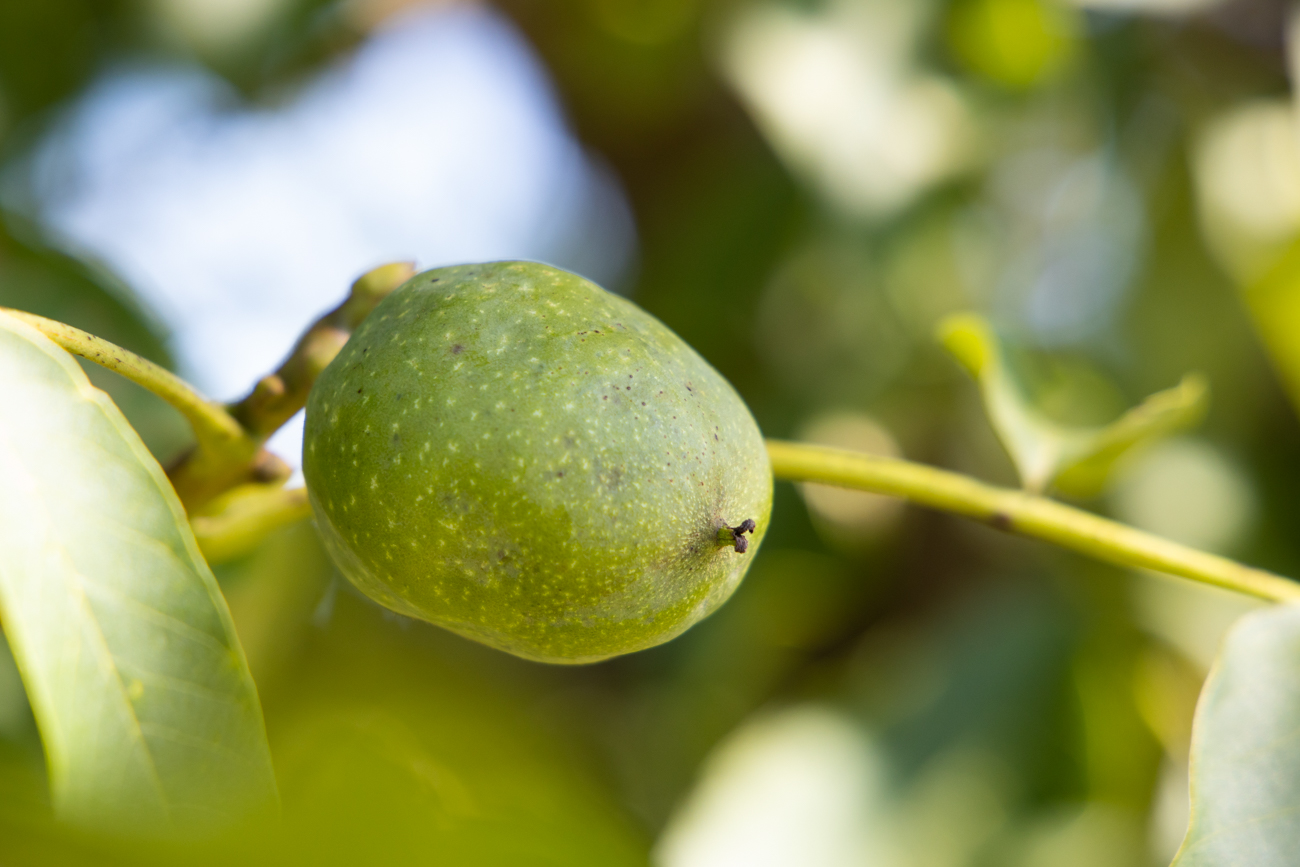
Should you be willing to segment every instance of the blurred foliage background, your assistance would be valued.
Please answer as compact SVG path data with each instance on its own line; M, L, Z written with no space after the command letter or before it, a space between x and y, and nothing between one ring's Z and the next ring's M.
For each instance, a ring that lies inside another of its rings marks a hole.
M422 267L486 258L541 258L593 277L664 319L738 387L766 433L903 456L1012 485L1016 479L969 382L933 338L938 321L960 309L987 314L1013 348L1017 375L1042 412L1065 421L1101 423L1193 369L1209 378L1212 406L1201 428L1126 457L1103 492L1082 504L1145 528L1290 575L1300 574L1300 439L1295 410L1300 392L1300 143L1288 79L1292 22L1283 0L508 0L491 3L358 0L0 0L0 303L70 322L179 370L219 397L234 397L286 353L297 331L339 299L353 276L387 259L416 259ZM1165 865L1187 828L1187 746L1195 697L1225 628L1253 603L1217 591L1117 569L874 496L778 483L774 523L750 576L723 610L669 645L590 667L554 668L523 662L380 610L341 584L306 524L281 530L254 553L216 567L261 693L285 806L287 831L199 851L109 850L58 831L49 815L40 745L12 659L0 652L0 862L544 865L1011 867ZM153 396L92 369L162 460L186 446L185 425ZM274 446L296 461L294 429Z

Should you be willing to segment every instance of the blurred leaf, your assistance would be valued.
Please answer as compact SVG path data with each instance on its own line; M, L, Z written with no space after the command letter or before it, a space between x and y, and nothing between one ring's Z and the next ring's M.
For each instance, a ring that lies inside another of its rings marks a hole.
M1208 399L1208 384L1200 374L1187 374L1178 385L1149 396L1139 405L1130 409L1114 422L1096 430L1079 455L1073 456L1063 465L1054 482L1057 488L1072 493L1094 493L1102 488L1117 460L1132 447L1149 442L1195 424L1203 417Z
M978 125L964 95L945 78L935 75L918 63L917 50L931 24L935 4L924 2L834 2L811 4L803 10L779 3L746 3L726 26L718 55L719 66L766 139L790 170L840 215L853 220L895 216L934 187L963 173L977 157Z
M0 741L23 741L29 730L33 728L29 706L19 673L2 630L0 630Z
M847 716L828 707L807 703L759 715L743 724L719 744L703 764L699 782L676 811L656 846L655 862L662 867L710 867L727 864L765 865L884 865L902 867L911 860L900 858L898 811L889 784L888 766L879 743Z
M111 401L92 387L72 358L26 324L0 315L0 398L6 410L0 421L0 553L0 611L45 744L55 812L75 825L128 833L207 828L258 813L275 804L276 792L257 696L221 594L190 533L184 513L161 470Z
M1080 759L1090 801L1125 808L1137 816L1146 811L1157 776L1161 752L1159 744L1142 719L1133 684L1140 638L1130 625L1115 622L1104 624L1093 624L1076 652L1071 674L1074 703L1080 730Z
M1191 759L1191 823L1174 867L1228 867L1235 864L1268 867L1294 864L1300 847L1300 755L1295 736L1300 727L1300 606L1282 604L1243 617L1229 634L1202 693L1194 723Z
M1007 369L998 339L983 318L970 314L959 314L946 319L940 326L940 340L979 384L990 421L1017 468L1025 489L1039 493L1054 483L1063 491L1081 495L1095 493L1103 486L1116 460L1132 447L1197 423L1204 412L1209 387L1200 375L1188 375L1175 387L1155 394L1105 426L1077 426L1061 424L1046 417L1030 403Z
M1259 280L1244 289L1245 299L1272 363L1283 383L1294 406L1300 411L1300 242L1295 242Z
M95 67L98 18L118 3L98 3L85 0L42 0L42 2L0 2L0 87L17 118L23 118L40 110L69 95L79 86Z
M306 520L273 530L248 556L215 566L214 570L231 613L235 628L260 694L265 698L273 694L281 676L290 671L312 627L313 612L320 606L334 575L334 567L324 550L315 528Z
M1152 863L1141 814L1119 808L1104 801L1092 801L1082 805L1064 806L1035 815L1012 837L1002 842L1004 849L987 862L1012 867L1146 867Z
M1070 754L1078 732L1066 732L1063 690L1068 688L1080 627L1070 611L1043 585L1041 573L1032 579L973 590L932 622L871 636L846 674L846 698L867 723L880 730L892 762L903 778L910 777L945 750L975 744L999 757L1013 773L1040 790L1074 789L1077 770Z
M553 867L639 867L646 863L645 835L626 817L564 725L549 724L532 695L540 678L574 676L506 658L424 624L397 618L346 591L338 593L327 629L314 629L302 664L269 702L268 723L284 800L285 825L255 857L255 863L355 864Z
M960 61L973 72L1004 87L1015 90L1027 90L1053 77L1073 60L1079 49L1080 16L1067 5L1049 0L962 0L953 4L948 23L948 38L954 52Z
M647 146L647 136L657 136L679 124L701 105L708 94L707 66L700 52L699 18L707 4L701 0L657 0L653 2L628 2L624 0L563 0L541 4L517 0L498 2L528 34L563 93L584 141L603 152L637 150ZM386 4L372 1L373 6L380 9Z
M1300 232L1300 152L1296 138L1296 114L1294 102L1286 97L1245 100L1220 111L1201 126L1193 141L1192 169L1197 198L1197 215L1205 243L1220 265L1239 285L1250 286L1279 261Z
M817 239L792 252L772 274L755 306L755 336L758 349L776 381L808 400L852 405L876 395L893 379L906 359L907 342L892 310L876 284L871 260L861 252L859 243L846 239Z

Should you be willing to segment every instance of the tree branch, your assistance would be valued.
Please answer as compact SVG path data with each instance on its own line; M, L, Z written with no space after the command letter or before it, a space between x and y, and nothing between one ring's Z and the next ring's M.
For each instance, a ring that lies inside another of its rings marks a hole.
M311 387L320 373L337 354L352 332L380 301L415 273L412 263L395 263L372 269L354 283L348 296L339 306L316 321L299 340L288 358L276 372L262 379L247 397L227 409L255 449L242 460L227 460L199 448L172 467L168 474L182 502L191 513L226 491L246 482L272 483L286 479L289 472L283 461L261 448L266 439L303 407Z
M245 398L230 407L230 412L254 437L264 440L277 430L305 405L310 389L319 375L340 350L352 333L383 298L415 274L414 263L403 262L384 265L365 274L354 283L348 297L340 306L318 319L301 337L288 358L277 371L263 378Z
M1273 601L1300 601L1300 584L1277 575L1243 565L1223 557L1196 550L1040 496L987 485L966 476L902 460L804 444L770 440L766 442L776 478L793 481L814 482L896 496L921 504L970 517L1002 530L1049 541L1094 558L1124 566L1156 570Z
M262 448L267 438L304 406L312 385L354 330L383 299L415 273L413 263L394 263L371 270L353 284L349 296L336 308L319 319L302 335L289 357L276 372L262 379L247 397L228 408L210 400L176 375L122 348L66 324L16 310L0 309L34 326L66 350L108 368L151 391L181 412L195 432L196 445L168 470L168 476L187 511L192 514L219 495L245 483L274 484L287 480L291 470L281 459Z

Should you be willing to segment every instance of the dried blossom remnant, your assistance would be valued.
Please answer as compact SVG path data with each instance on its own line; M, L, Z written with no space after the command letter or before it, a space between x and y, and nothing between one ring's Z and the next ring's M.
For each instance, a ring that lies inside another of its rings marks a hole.
M736 527L725 526L719 533L720 541L724 544L732 545L736 553L745 554L748 549L748 541L743 534L752 533L756 530L756 522L752 519L747 519Z

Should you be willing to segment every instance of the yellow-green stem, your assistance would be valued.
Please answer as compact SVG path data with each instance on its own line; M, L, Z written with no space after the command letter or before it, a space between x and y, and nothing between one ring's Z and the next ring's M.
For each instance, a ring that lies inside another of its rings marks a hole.
M262 447L268 437L304 406L312 383L360 323L378 303L415 272L412 263L395 263L374 268L355 281L346 300L307 330L283 365L274 373L262 379L247 398L229 407L210 401L182 379L135 354L74 327L25 312L0 308L37 328L64 349L114 371L153 392L181 412L194 430L197 445L168 469L168 477L186 510L193 514L228 490L247 483L277 486L288 478L292 470L280 459Z
M254 485L237 487L222 494L191 517L191 525L200 549L210 564L225 562L250 553L269 534L280 527L310 517L311 509L305 488L284 489L274 485Z
M244 429L222 405L206 398L189 384L171 372L125 349L72 326L19 310L0 308L5 313L32 325L65 350L109 369L151 391L179 411L188 420L200 445L224 450L228 445L242 442L246 437Z
M769 440L768 449L776 478L833 485L889 495L980 520L1002 530L1042 539L1111 563L1160 571L1274 601L1300 601L1300 583L1179 544L1037 495L988 485L962 475L906 461L811 445ZM195 431L198 449L177 467L172 479L186 504L202 504L246 479L279 479L283 469L260 460L263 429L254 435L220 404L210 401L182 379L139 356L72 326L20 311L0 308L3 312L31 324L63 348L118 373L160 396L184 415ZM305 516L308 507L301 492L278 492L272 484L255 508L242 508L220 515L205 516L214 549L240 549L242 540L257 535L255 525L266 521L277 524ZM284 420L288 408L276 405L263 426L271 430ZM319 362L305 372L303 386L308 387ZM373 304L368 304L349 320L363 318ZM250 411L252 397L239 408ZM395 285L400 275L384 282Z
M788 481L814 482L890 495L979 520L1002 530L1049 541L1092 557L1120 565L1156 570L1273 601L1300 601L1300 583L1165 539L1040 496L984 484L966 476L902 460L804 444L770 440L767 444L775 476Z
M353 283L349 294L339 306L324 315L306 330L280 368L258 382L250 394L228 409L252 436L264 441L305 406L309 392L317 377L338 353L351 334L381 301L415 274L414 263L400 262L380 266L366 273Z

